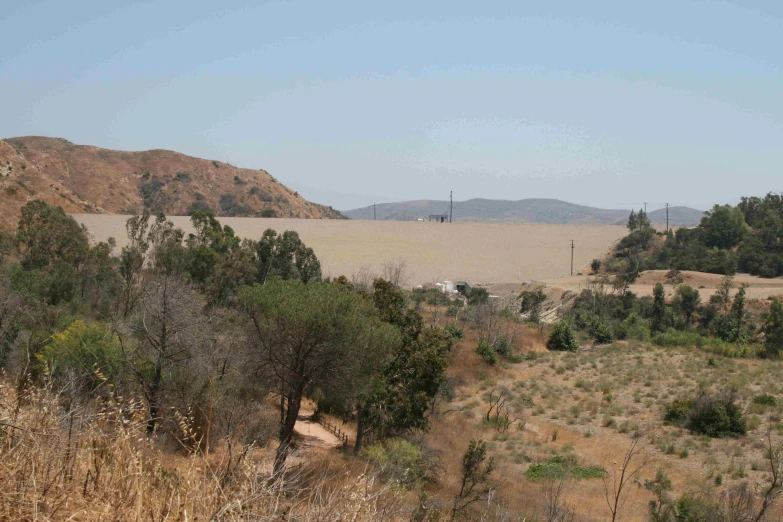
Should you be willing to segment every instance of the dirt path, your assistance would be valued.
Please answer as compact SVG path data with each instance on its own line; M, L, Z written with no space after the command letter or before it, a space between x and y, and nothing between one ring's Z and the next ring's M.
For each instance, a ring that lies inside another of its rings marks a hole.
M313 421L312 417L314 413L312 410L302 407L300 410L298 418L294 428L294 432L301 442L303 446L327 448L339 447L343 444L338 438L319 424Z

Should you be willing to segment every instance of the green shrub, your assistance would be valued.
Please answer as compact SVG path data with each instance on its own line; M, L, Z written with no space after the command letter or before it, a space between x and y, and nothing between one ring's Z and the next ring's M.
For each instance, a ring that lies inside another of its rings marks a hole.
M503 338L499 338L493 345L494 350L499 354L505 357L511 356L511 343L507 339Z
M451 336L454 340L464 339L464 331L455 324L448 324L444 327L444 331Z
M644 319L643 319L635 312L631 312L625 320L617 326L616 331L617 338L630 340L647 341L650 337L650 332L649 327Z
M746 419L733 394L713 395L703 392L694 399L677 399L667 406L664 413L664 420L682 426L693 432L715 438L721 437L745 435L747 431Z
M607 322L601 319L596 319L590 326L589 332L596 342L602 344L609 344L612 340L612 329L607 323Z
M46 364L55 377L63 376L69 379L79 379L91 388L100 385L106 380L113 383L121 375L124 367L124 361L119 341L109 325L78 320L61 332L53 335L50 342L38 356L39 361Z
M554 326L547 343L547 348L550 350L563 351L577 351L579 347L574 331L569 322L562 320L554 325Z
M525 473L526 478L532 482L537 482L552 479L557 479L565 477L570 477L574 479L586 479L603 478L607 473L605 468L597 466L579 466L574 456L554 456L547 461L530 465Z
M477 287L471 289L468 301L470 305L477 305L486 303L489 299L489 292L484 288Z
M684 398L677 398L664 408L664 421L672 423L680 423L686 419L690 411L692 400Z
M721 506L713 502L703 498L693 496L689 494L685 494L675 502L674 512L676 522L712 522L725 520L725 514Z
M681 346L686 347L690 346L703 347L707 344L707 340L702 336L696 332L677 330L673 328L670 328L665 331L654 335L652 340L653 344L660 346Z
M498 363L498 355L494 348L485 341L478 342L476 349L476 353L484 359L485 361L494 366Z
M424 479L426 474L422 462L422 455L421 448L404 439L398 438L393 438L377 442L367 448L367 457L381 467L381 476L389 480L408 486L412 486Z
M753 397L753 403L764 406L776 406L776 399L774 396L767 394L761 394Z

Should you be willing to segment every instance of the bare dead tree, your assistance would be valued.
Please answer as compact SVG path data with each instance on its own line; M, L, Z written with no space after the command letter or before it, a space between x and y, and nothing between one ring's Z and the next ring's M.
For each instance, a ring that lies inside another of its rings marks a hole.
M194 357L199 353L198 345L203 342L202 331L209 319L201 313L201 300L186 283L176 276L160 275L149 283L140 301L140 307L128 326L128 330L138 341L132 344L119 324L114 326L126 357L141 387L149 408L148 433L153 433L159 419L167 386L166 376L172 368Z
M606 502L612 516L611 521L616 522L619 511L623 508L626 501L629 490L628 486L645 466L649 463L649 457L645 455L640 459L638 458L641 451L639 445L642 438L641 434L637 433L632 437L632 441L623 459L618 467L613 467L611 475L605 474L603 478Z
M381 275L382 278L388 281L397 288L406 286L408 282L408 278L406 273L407 267L407 263L403 258L399 257L398 258L384 262L382 266Z
M495 348L502 339L512 346L516 338L516 329L513 321L508 314L503 313L499 306L493 299L485 303L472 307L470 311L470 319L471 327L476 331L478 342L485 342Z
M509 393L505 388L491 390L488 399L488 405L489 407L485 416L486 423L490 425L500 433L507 431L515 422L522 420L522 417L512 417L512 408L508 405Z
M575 508L573 504L570 504L565 500L567 485L568 470L558 476L551 476L547 478L544 484L544 519L548 522L573 522L575 519Z
M374 271L369 266L363 265L357 270L353 271L351 278L352 287L356 290L362 293L371 293L373 286L373 280L377 277Z
M765 449L765 455L770 467L770 475L768 483L762 490L761 495L762 501L760 509L753 518L753 522L759 522L764 519L767 512L778 500L783 491L781 483L781 464L783 464L781 454L781 447L773 443L772 432L772 419L768 422L767 443Z

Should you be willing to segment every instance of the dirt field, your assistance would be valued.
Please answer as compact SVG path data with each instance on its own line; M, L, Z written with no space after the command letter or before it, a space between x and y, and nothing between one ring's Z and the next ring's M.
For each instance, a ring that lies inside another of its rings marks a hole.
M762 299L772 296L783 295L783 278L766 279L746 274L736 274L733 279L734 287L732 294L742 285L747 285L746 293L749 298L757 298ZM651 270L643 272L635 283L630 286L630 290L639 296L652 295L655 284L659 282L663 283L668 296L672 296L677 285L668 284L666 280L667 270ZM699 289L703 302L708 301L710 296L714 294L724 277L720 275L688 271L682 271L683 283ZM549 287L562 289L578 293L589 287L590 276L584 275L571 277L561 277L543 281Z
M378 273L385 262L402 259L407 263L408 284L413 285L448 280L466 280L472 283L503 282L550 279L568 275L570 267L570 240L575 240L574 263L575 272L588 265L593 258L602 257L627 231L624 227L597 225L556 225L461 223L444 224L425 222L233 218L220 218L221 223L231 226L241 237L258 239L267 227L277 231L296 230L307 245L312 247L321 261L324 275L336 277L343 274L349 277L363 270ZM85 225L97 241L114 237L120 247L126 244L125 223L129 216L84 214L73 216ZM170 217L173 222L187 232L192 231L188 217Z

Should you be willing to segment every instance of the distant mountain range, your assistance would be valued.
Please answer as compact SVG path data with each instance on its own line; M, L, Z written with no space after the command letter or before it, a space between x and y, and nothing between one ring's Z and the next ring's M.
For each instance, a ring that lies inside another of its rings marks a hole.
M453 221L469 222L541 223L546 224L625 224L630 213L630 209L603 209L574 204L554 199L527 199L516 201L481 199L473 199L453 203ZM350 219L367 220L374 220L374 210L377 220L405 220L428 219L429 214L449 214L449 202L438 200L418 200L404 202L379 204L374 208L370 206L341 212ZM669 207L669 222L671 226L697 226L704 214L702 211L686 207ZM652 222L659 225L666 223L666 209L659 209L648 213Z

